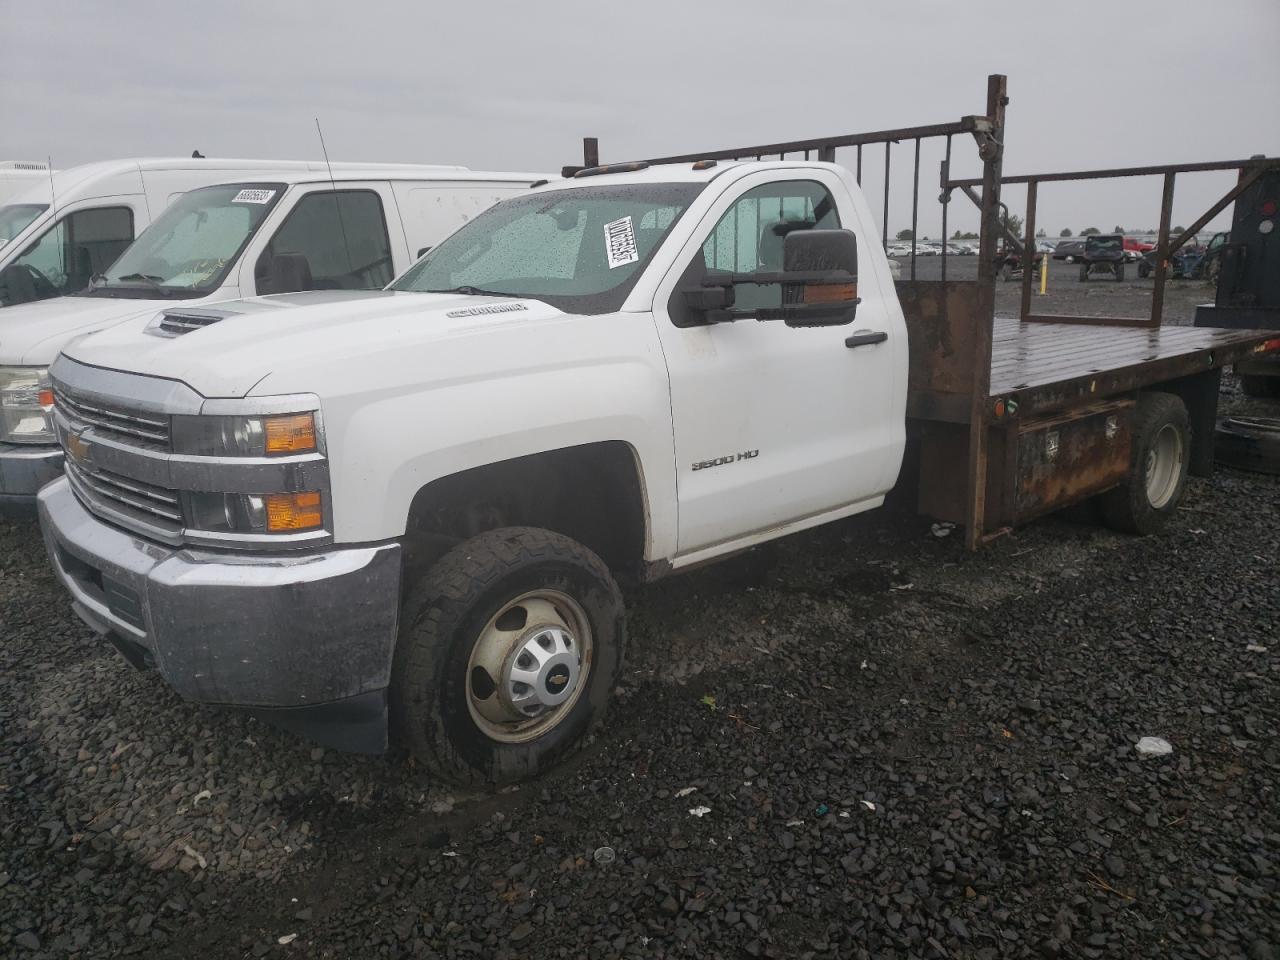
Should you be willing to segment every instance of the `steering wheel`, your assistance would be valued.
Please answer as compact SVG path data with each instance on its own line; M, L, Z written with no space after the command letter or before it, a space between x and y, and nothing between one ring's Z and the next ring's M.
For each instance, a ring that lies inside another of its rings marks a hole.
M32 278L35 287L38 293L54 294L58 291L58 287L41 271L37 268L29 264L18 264L29 272Z

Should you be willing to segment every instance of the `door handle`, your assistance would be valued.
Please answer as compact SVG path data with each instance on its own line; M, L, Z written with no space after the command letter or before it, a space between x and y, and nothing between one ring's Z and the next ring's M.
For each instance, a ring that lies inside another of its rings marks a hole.
M846 338L845 343L846 347L850 348L854 348L865 345L871 345L883 342L888 339L888 333L883 331L858 331Z

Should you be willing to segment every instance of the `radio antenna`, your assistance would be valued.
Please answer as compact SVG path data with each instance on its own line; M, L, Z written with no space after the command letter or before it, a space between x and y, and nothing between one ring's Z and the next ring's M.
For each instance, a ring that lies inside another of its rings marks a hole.
M56 194L54 182L52 159L50 154L47 158L47 168L50 184L51 202L50 206L52 219L56 222L57 213L56 200Z
M141 166L140 161L135 160L135 164L139 178L145 207L147 211L148 223L152 220L152 215L148 196L146 191L145 182Z
M335 181L318 116L315 121L323 155L329 175L335 203L335 208L337 215L347 261L349 274L354 272L354 267L350 252L349 245Z

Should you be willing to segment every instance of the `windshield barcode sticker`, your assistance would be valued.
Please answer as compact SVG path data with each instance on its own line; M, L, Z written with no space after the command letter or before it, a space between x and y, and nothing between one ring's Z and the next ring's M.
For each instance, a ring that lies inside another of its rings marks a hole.
M628 216L604 225L607 258L609 269L637 262L639 258L632 218Z
M237 203L243 203L264 204L270 201L274 195L275 190L265 189L241 189L236 196L232 198L232 202Z

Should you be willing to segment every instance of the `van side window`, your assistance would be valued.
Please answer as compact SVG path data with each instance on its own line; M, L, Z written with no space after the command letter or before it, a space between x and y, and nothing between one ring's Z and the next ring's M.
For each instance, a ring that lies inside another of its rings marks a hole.
M272 238L255 266L255 283L259 295L310 289L379 289L392 281L394 273L389 237L381 200L376 192L368 190L315 191L302 197Z
M5 271L6 281L0 288L0 301L9 305L67 295L84 289L95 275L107 270L134 238L133 211L127 207L104 207L76 211L61 218L28 247Z

